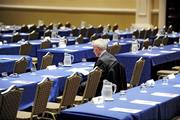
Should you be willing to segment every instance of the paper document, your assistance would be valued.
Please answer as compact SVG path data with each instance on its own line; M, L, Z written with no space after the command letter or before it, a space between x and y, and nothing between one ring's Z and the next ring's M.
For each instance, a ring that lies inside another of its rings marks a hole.
M176 97L180 94L168 93L156 92L155 92L150 95L156 96L167 97L174 98L172 97Z
M157 54L147 53L142 54L145 56L159 56L161 54Z
M175 53L177 51L159 51L162 53Z
M173 48L170 50L180 50L180 48Z
M86 69L88 68L73 68L66 71L77 72L82 73L84 75L88 75L89 74L89 70Z
M111 108L108 110L113 111L121 112L132 113L137 113L141 111L140 109L134 109L126 108L114 107L115 108Z
M10 81L10 83L19 84L30 84L35 82L33 81L21 80L13 80L15 81Z
M137 99L129 102L132 103L137 104L150 105L155 105L160 103L161 102L154 101L150 101Z
M180 84L177 84L173 85L173 87L177 87L180 88Z
M92 49L94 47L90 46L85 46L81 48L87 48Z
M64 51L73 52L74 52L79 50L69 49L63 49Z

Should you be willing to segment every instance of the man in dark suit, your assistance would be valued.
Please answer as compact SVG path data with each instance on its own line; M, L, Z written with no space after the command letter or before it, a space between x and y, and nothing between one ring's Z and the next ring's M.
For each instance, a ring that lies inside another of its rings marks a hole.
M117 91L115 92L119 92L121 90L125 90L127 89L127 85L125 72L125 68L119 63L115 57L106 51L108 43L109 42L105 39L100 39L102 38L98 39L93 41L92 40L93 50L95 54L98 59L96 63L95 62L95 66L98 66L101 70L102 68L102 75L97 89L96 96L100 96L101 95L101 91L103 84L103 80L107 79L109 81L117 85Z

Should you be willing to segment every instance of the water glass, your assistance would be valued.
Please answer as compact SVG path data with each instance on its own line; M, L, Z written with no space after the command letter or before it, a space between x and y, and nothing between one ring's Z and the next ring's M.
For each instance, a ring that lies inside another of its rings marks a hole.
M164 46L165 45L161 43L160 45L160 49L163 49Z
M5 40L4 39L3 44L7 44L7 40Z
M87 62L86 58L82 58L82 62Z
M52 47L55 48L58 46L55 44L53 44Z
M162 81L162 85L168 85L168 77L166 76L164 77L163 77Z
M120 93L120 98L118 99L123 100L127 100L126 91L125 90L121 90Z
M178 45L176 41L174 41L174 47L178 47Z
M152 51L152 46L148 46L148 51Z
M7 72L2 72L1 75L3 77L2 80L7 80L7 78L5 78L9 75L8 74Z
M147 89L145 84L143 82L140 86L140 92L143 93L147 93L147 90L145 89Z

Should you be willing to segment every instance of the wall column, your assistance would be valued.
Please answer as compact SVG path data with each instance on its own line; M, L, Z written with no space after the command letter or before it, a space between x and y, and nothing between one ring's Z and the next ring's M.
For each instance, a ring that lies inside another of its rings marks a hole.
M136 0L136 14L135 27L139 29L143 28L147 28L152 26L151 23L151 15L152 5L152 1L150 0Z
M158 23L158 27L161 28L165 25L166 25L166 0L159 0L159 14Z

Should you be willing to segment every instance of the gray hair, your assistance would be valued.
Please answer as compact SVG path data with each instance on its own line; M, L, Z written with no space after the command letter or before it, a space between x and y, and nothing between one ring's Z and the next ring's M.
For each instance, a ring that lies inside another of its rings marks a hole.
M108 41L109 40L100 38L92 41L92 45L105 50L105 48L106 50L108 45Z

